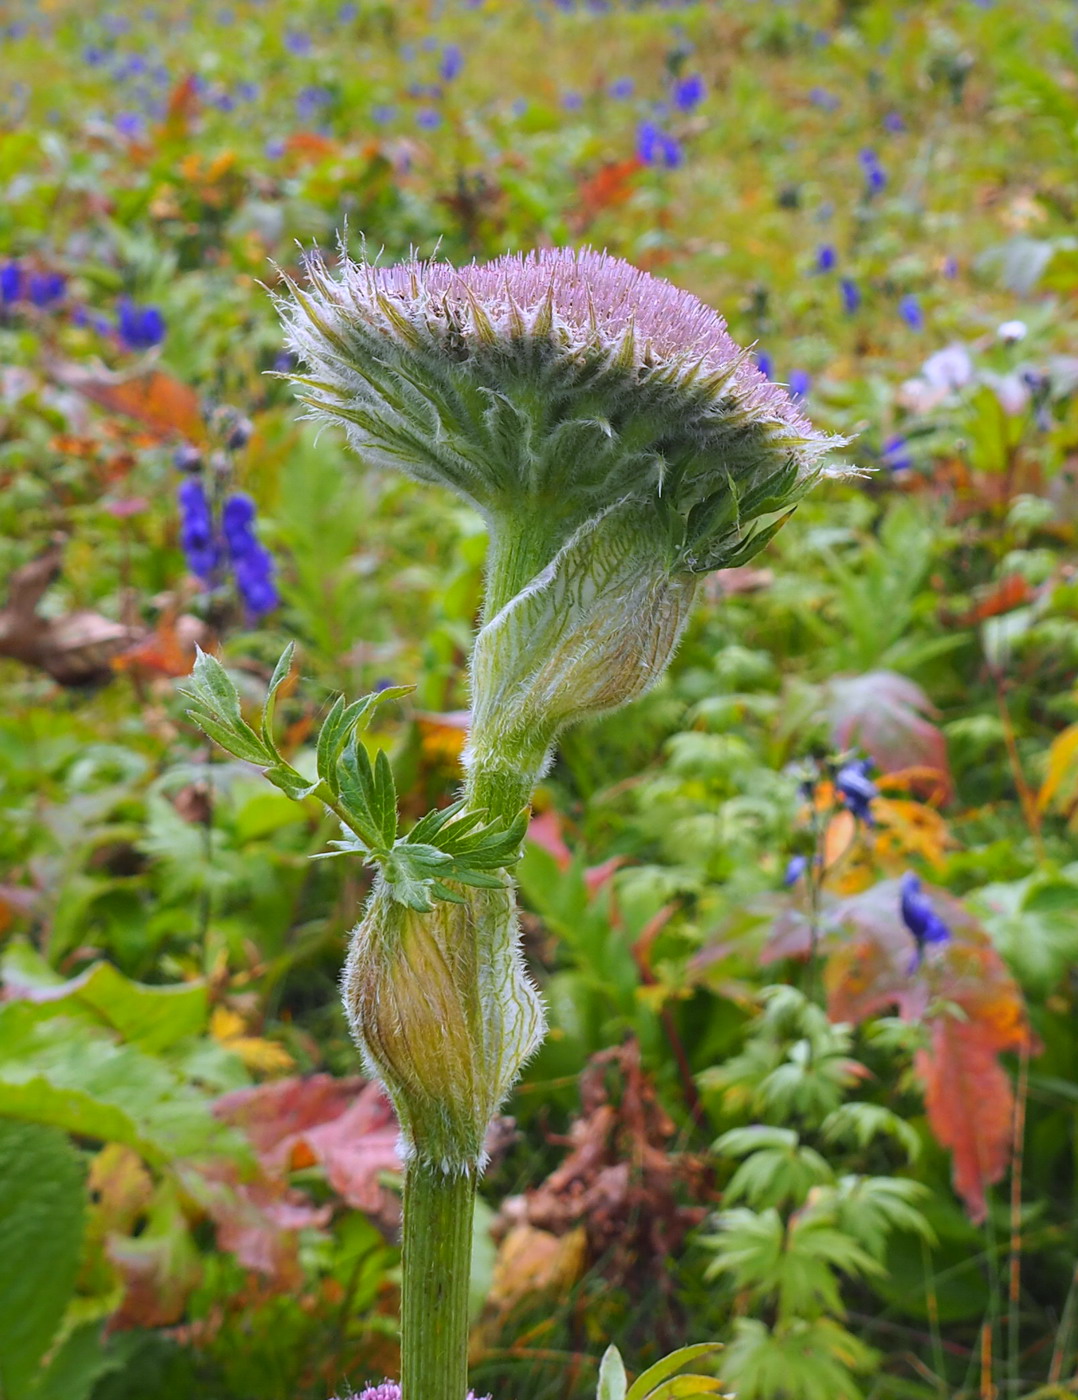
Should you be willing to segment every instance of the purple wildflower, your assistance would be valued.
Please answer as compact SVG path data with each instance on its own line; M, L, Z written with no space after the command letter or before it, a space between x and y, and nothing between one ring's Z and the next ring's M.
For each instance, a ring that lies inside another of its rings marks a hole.
M422 108L417 112L416 119L418 125L425 130L433 130L440 126L442 119L441 114L432 108Z
M841 100L836 96L823 88L815 87L809 92L809 99L812 104L828 112L833 112L841 106Z
M298 31L289 31L285 36L284 43L287 50L295 56L305 56L310 53L312 46L312 41L309 35Z
M275 566L271 554L258 540L254 530L255 508L253 500L243 493L235 493L226 500L222 513L222 528L239 593L249 613L257 617L273 609L280 601L274 581Z
M840 767L835 778L835 787L856 819L865 821L868 825L874 824L870 804L878 795L878 787L867 777L867 769L872 766L871 760L854 760Z
M900 884L900 906L903 923L914 938L916 949L911 971L915 971L922 964L927 946L933 944L943 944L952 941L952 932L948 925L935 911L926 895L922 891L921 882L917 875L908 871L902 877Z
M805 370L795 369L790 372L788 384L790 395L796 399L805 398L811 386L811 377Z
M31 275L27 282L26 293L30 301L39 308L46 308L63 298L66 287L66 278L61 273L40 273Z
M19 300L22 294L23 276L20 266L15 261L0 267L0 303L8 305Z
M783 878L783 885L790 888L803 877L808 867L807 857L803 855L794 855L789 860Z
M816 270L820 273L828 273L836 267L838 259L835 248L829 244L825 244L818 247L816 258Z
M205 581L210 581L220 559L220 548L215 533L211 506L201 479L189 477L181 483L177 494L181 512L180 542L192 573Z
M670 169L678 167L682 161L682 150L677 140L649 121L640 124L637 135L637 153L641 161L645 164L664 167Z
M125 298L119 305L117 330L121 340L130 350L144 350L160 344L166 335L166 323L159 309L153 306L138 307Z
M757 367L766 379L771 379L773 367L771 356L767 353L762 351L756 351L755 355Z
M913 467L913 458L910 452L906 438L901 435L893 435L884 441L880 460L882 465L892 472L903 472Z
M899 113L893 111L886 114L883 121L884 128L889 132L893 134L900 134L906 130L906 123Z
M575 111L581 108L583 100L580 94L574 91L570 91L565 93L562 98L562 105L566 110Z
M860 290L856 282L850 278L841 278L840 283L840 291L844 313L852 315L860 308L862 299Z
M688 113L695 109L704 98L706 94L706 88L702 75L695 73L677 82L673 89L673 98L674 104L680 111Z
M914 294L908 294L899 301L899 314L908 327L916 331L923 329L924 325L924 315L918 299Z
M460 74L464 65L464 58L461 48L455 44L447 44L443 50L441 61L439 65L439 73L444 81L451 81Z
M886 187L887 181L886 175L879 163L876 153L870 148L863 148L858 155L865 176L867 192L871 195L878 193Z
M608 89L610 96L616 99L625 99L632 96L634 89L634 82L632 78L625 77L616 80L611 83Z

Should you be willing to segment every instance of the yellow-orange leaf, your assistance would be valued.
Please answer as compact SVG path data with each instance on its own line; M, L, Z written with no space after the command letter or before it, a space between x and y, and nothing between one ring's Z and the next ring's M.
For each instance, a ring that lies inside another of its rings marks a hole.
M1062 810L1067 811L1078 802L1078 724L1073 724L1057 736L1049 748L1046 774L1037 799L1039 809L1043 812L1055 801Z

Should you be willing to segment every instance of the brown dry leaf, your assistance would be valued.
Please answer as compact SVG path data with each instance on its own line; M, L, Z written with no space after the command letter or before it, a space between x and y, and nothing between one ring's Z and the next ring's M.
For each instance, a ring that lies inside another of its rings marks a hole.
M489 1302L501 1312L508 1312L522 1299L542 1293L567 1294L584 1274L587 1257L587 1232L581 1225L561 1236L525 1223L511 1228L500 1243L489 1296Z

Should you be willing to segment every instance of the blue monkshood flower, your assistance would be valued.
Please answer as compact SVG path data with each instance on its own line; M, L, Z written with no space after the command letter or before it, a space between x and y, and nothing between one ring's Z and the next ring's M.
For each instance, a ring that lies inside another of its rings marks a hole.
M695 109L706 96L706 87L702 76L698 72L676 82L673 89L673 101L678 110L688 113Z
M958 264L956 258L949 257L944 261L943 274L947 279L953 279L957 277L958 273Z
M769 381L772 377L773 364L771 357L767 352L757 351L755 354L756 363L759 370Z
M637 153L640 160L645 164L673 169L679 166L682 160L682 153L680 145L676 139L651 122L642 122L637 131Z
M396 114L396 108L389 104L376 104L371 110L371 119L380 126L392 121Z
M906 123L900 114L892 111L886 114L883 120L883 125L888 132L895 134L900 134L906 130Z
M8 305L19 300L22 294L23 276L22 271L17 263L11 262L0 267L0 303Z
M887 180L885 173L880 165L875 151L870 148L863 148L858 155L865 177L867 190L871 194L877 193L886 187Z
M212 509L201 479L189 477L180 484L177 495L181 511L180 542L192 573L205 581L210 581L220 561L220 548L214 528Z
M913 458L910 452L906 438L901 435L893 435L885 440L880 459L882 465L892 472L901 472L911 469L913 465Z
M871 760L854 760L840 767L835 778L835 788L842 797L847 807L856 819L865 821L869 825L874 824L870 804L878 795L878 787L867 777L867 769L872 766Z
M304 56L310 53L312 46L312 41L309 35L298 31L290 31L286 33L284 41L285 47L290 53L296 56Z
M423 108L418 111L416 115L417 124L424 130L432 130L437 128L441 124L442 118L440 113L431 108Z
M924 326L924 315L917 297L911 293L901 298L899 305L899 313L903 321L913 330L921 330Z
M132 139L136 139L141 136L145 128L145 118L138 112L120 112L115 119L115 127L120 134Z
M920 879L912 872L907 871L902 877L900 884L901 897L900 904L902 921L915 940L916 951L911 970L921 967L927 946L950 942L953 935L948 925L936 912L922 889Z
M166 323L160 310L153 306L138 307L125 298L119 305L117 330L121 340L127 348L134 350L148 349L161 343L166 335Z
M795 369L790 372L788 384L788 388L791 396L796 399L805 398L811 386L811 377L806 370Z
M226 500L222 513L222 528L239 593L249 613L259 616L278 606L279 598L274 581L275 566L271 554L258 540L254 529L255 507L253 500L243 493L235 493Z
M803 877L808 867L807 857L803 855L794 855L789 859L783 878L783 885L790 888Z
M836 267L838 259L835 248L829 244L825 244L818 247L816 258L816 270L820 273L828 273Z
M464 58L461 48L455 44L447 44L443 50L439 68L439 73L444 81L451 81L460 74L464 65Z
M279 138L275 138L268 141L265 146L265 155L272 160L278 159L285 154L286 146L285 141Z
M562 98L562 105L566 110L575 111L581 108L583 101L582 96L576 92L571 91L565 93Z
M40 308L46 308L63 298L66 287L66 278L61 273L34 273L28 278L26 290L29 300Z
M631 97L634 91L634 80L631 78L621 78L612 82L609 86L608 91L610 96L616 99L625 99Z
M856 282L850 278L841 278L840 283L840 290L843 309L847 314L854 314L860 307L862 299L860 290Z

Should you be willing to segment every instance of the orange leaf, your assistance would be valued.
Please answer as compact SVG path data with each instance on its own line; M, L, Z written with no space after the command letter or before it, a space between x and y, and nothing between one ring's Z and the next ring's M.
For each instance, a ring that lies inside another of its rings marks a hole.
M56 374L66 385L107 410L134 419L161 440L178 435L199 444L206 439L198 397L192 388L160 370L151 370L129 378L122 378L84 373L75 366L62 366Z
M584 225L591 223L603 210L622 204L632 195L634 187L633 178L642 168L642 163L636 156L626 160L604 164L594 175L581 181L578 190L579 197L578 218Z
M1058 798L1060 807L1065 811L1078 802L1078 724L1073 724L1056 736L1048 751L1046 772L1037 800L1038 808L1043 812Z
M1013 574L1007 576L978 597L974 605L960 620L964 624L972 624L1003 614L1029 602L1033 596L1033 589L1022 574Z
M949 1013L933 1019L931 1049L918 1052L915 1066L925 1086L925 1100L929 1124L938 1142L953 1153L953 1183L975 1223L983 1222L987 1212L985 1193L988 1187L1002 1178L1007 1166L1011 1143L1014 1101L1009 1078L997 1061L993 1035L977 1022L962 1022Z

